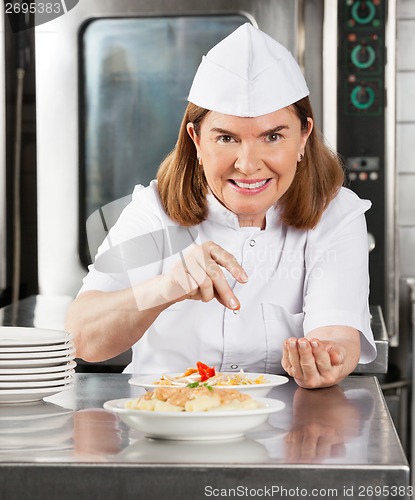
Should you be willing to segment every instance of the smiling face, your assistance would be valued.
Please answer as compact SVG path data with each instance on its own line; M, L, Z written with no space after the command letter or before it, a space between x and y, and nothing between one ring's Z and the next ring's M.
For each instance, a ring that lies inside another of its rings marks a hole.
M288 189L293 181L300 158L300 154L304 154L305 145L313 126L312 120L308 117L308 130L302 130L300 120L291 108L284 108L269 114L251 118L226 115L211 111L203 118L197 135L193 123L187 125L188 132L194 143L209 186L213 194L224 206L237 215L241 226L265 227L265 215L268 209L276 203Z

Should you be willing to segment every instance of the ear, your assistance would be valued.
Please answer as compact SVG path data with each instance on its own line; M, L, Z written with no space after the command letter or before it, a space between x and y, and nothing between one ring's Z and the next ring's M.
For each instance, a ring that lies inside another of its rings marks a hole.
M196 148L196 155L199 159L201 157L200 146L200 138L197 134L195 128L195 127L192 122L190 122L186 125L186 129Z
M194 143L199 154L200 139L196 132L194 125L192 122L188 122L186 128L188 133L190 137Z
M314 124L312 118L308 117L307 120L308 126L307 131L303 131L302 133L301 140L301 147L300 151L303 155L305 149L306 143L313 129Z

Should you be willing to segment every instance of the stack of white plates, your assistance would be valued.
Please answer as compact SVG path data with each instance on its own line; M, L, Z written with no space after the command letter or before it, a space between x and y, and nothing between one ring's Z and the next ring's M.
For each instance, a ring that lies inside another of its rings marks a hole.
M63 331L20 327L0 327L0 403L16 403L36 401L73 387L73 375L75 371L75 350L71 334Z

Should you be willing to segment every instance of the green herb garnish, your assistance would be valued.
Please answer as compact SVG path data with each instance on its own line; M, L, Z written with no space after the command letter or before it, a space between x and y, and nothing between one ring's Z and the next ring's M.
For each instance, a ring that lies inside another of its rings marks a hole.
M201 385L206 387L208 390L213 391L213 387L207 383L201 384L200 383L196 381L197 382L190 383L186 385L186 387L191 388L195 388L201 386Z

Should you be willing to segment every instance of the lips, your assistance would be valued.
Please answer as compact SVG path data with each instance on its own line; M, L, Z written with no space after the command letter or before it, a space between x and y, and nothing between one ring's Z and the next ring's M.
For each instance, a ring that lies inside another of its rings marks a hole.
M262 191L266 188L268 184L271 179L259 179L261 180L255 179L249 180L245 179L241 180L233 179L229 179L230 185L239 192L250 193L254 194Z
M233 180L233 181L237 186L241 188L252 189L259 188L263 186L268 181L266 178L265 180L257 181L244 181L244 182Z

